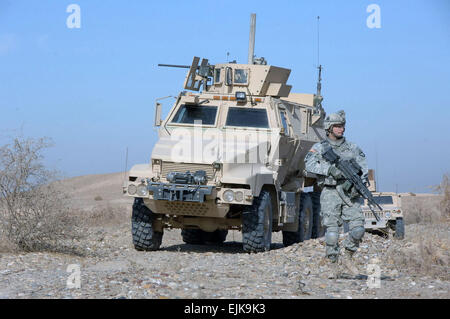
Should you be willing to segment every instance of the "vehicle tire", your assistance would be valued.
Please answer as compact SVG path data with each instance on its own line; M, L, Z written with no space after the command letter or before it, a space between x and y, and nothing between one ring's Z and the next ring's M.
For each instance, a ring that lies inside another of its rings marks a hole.
M135 198L132 209L132 238L135 249L139 251L153 251L158 250L162 242L163 232L157 232L153 230L153 222L155 215L152 211L145 206L142 198Z
M272 209L272 205L270 191L262 190L259 197L255 198L252 206L246 206L243 212L242 223L243 223L242 232L243 249L247 252L261 252L270 250L272 234L272 218L273 214Z
M305 195L301 205L300 206L300 241L303 242L303 241L311 239L313 222L313 209L312 202L311 198L308 193L304 193Z
M299 217L299 226L297 230L293 232L289 231L282 231L283 241L284 246L286 247L296 243L298 243L311 238L312 231L313 215L313 211L311 198L308 193L302 193L300 198Z
M186 243L195 245L204 244L203 231L200 229L182 229L181 232L182 240Z
M312 201L313 217L313 222L311 238L318 238L324 236L325 230L323 226L322 225L321 211L320 198L321 193L319 192L311 192L310 195Z
M395 232L394 237L397 239L404 239L405 231L405 227L403 217L402 219L401 217L396 219L395 228Z

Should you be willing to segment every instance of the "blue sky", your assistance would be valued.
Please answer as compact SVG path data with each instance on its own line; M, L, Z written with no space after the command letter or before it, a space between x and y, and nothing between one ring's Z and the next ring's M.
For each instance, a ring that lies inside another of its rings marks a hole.
M422 1L281 1L158 1L44 0L38 1L0 0L0 143L6 141L8 136L21 134L27 137L51 137L55 145L46 152L46 163L69 176L123 171L125 167L125 154L128 147L128 166L148 161L158 134L153 128L154 100L159 97L177 94L182 88L186 70L156 67L158 63L190 64L193 56L207 57L212 64L225 62L228 51L230 60L247 63L250 13L257 13L255 54L266 58L270 64L292 69L288 83L293 86L292 92L315 92L317 73L317 16L320 15L320 63L324 66L323 77L324 106L327 112L345 109L347 116L346 136L365 151L370 167L377 169L378 186L382 191L429 192L428 186L438 184L444 173L450 173L450 2L446 0ZM70 4L78 4L81 9L81 29L67 29L66 21L70 14L65 11ZM367 28L366 21L369 15L366 9L372 3L380 7L381 28ZM163 106L165 115L171 106L168 99Z

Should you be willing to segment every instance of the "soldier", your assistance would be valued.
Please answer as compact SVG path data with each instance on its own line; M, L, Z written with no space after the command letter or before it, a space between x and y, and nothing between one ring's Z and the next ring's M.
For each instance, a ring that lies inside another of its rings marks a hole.
M306 171L317 175L317 182L322 191L320 199L322 223L326 230L325 236L326 244L326 256L333 263L337 264L339 253L339 227L344 221L349 223L349 232L347 237L344 241L345 252L344 255L344 260L351 261L354 253L357 249L365 231L364 224L364 216L358 199L359 195L352 186L349 192L345 192L340 186L344 183L342 173L335 165L328 162L322 157L322 152L327 144L331 146L335 153L343 159L355 159L357 163L361 166L363 173L362 178L364 182L368 182L368 168L364 154L358 146L346 140L343 134L345 130L345 111L339 111L336 113L328 115L325 119L324 124L327 135L326 139L321 142L314 145L308 153L305 159L305 167ZM349 262L344 263L349 269Z

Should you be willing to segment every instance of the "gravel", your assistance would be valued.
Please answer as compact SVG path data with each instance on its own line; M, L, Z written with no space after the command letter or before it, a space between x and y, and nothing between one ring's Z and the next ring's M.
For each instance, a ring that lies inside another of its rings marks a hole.
M343 299L376 298L449 298L449 281L420 275L410 270L397 268L388 251L408 247L408 235L404 242L367 233L355 257L355 263L360 272L359 276L343 275L336 279L328 279L331 269L330 264L323 258L325 249L323 238L310 240L287 247L283 247L281 233L274 233L271 251L255 254L243 253L240 232L230 230L226 242L221 245L189 245L182 242L180 230L165 230L161 250L154 252L138 252L132 247L129 220L118 226L91 227L85 239L77 243L83 255L73 255L47 252L29 253L0 253L0 298L47 298L52 299L77 298L90 299L105 298L109 299L150 298L154 299L177 298L201 299L270 298L339 298ZM381 271L380 286L375 288L368 285L368 267L370 263L378 265ZM76 272L68 272L69 265L80 271L80 288L70 288Z

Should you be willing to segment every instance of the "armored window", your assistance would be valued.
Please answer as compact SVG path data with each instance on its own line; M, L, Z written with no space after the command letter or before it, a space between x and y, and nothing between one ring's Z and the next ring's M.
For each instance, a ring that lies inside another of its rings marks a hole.
M265 109L251 109L245 108L231 107L228 111L226 123L227 126L249 127L258 128L269 128L267 113Z
M215 69L214 72L214 83L216 84L221 83L221 69Z
M386 205L393 204L393 200L391 196L374 196L374 198L375 202L381 205L385 204Z
M284 129L284 133L287 134L289 134L285 112L280 110L280 116L282 124Z
M187 105L181 105L176 114L170 123L185 124L194 124L194 121L201 121L201 124L206 125L214 125L217 111L217 106L209 106Z
M244 69L235 69L234 72L234 83L237 84L247 84L248 80L248 71Z

